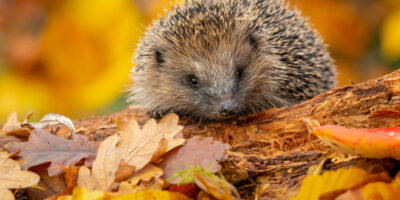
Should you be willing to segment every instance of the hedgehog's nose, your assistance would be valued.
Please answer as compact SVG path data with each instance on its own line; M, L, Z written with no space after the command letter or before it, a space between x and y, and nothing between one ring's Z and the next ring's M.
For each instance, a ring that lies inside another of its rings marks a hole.
M229 100L225 100L220 103L220 106L219 111L222 116L233 116L238 114L238 105L235 101Z

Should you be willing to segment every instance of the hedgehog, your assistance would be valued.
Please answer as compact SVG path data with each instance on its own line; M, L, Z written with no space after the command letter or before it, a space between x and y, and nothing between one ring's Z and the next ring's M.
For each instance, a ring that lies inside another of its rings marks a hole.
M279 0L223 0L217 1L203 0L197 1L193 0L175 8L148 27L136 50L133 60L134 64L131 77L133 84L129 86L129 101L136 103L148 110L151 116L157 117L172 112L198 119L215 121L236 119L247 114L269 109L293 105L311 98L325 91L332 89L336 84L336 70L326 46L317 32L312 28L307 19L303 18L295 8L290 8L288 4Z

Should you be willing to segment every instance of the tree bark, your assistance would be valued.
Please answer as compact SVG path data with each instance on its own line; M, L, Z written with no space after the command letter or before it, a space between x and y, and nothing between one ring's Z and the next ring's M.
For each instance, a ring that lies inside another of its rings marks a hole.
M328 124L334 124L356 128L367 128L392 127L400 125L400 69L383 77L354 85L339 87L315 97L312 99L293 106L269 110L244 117L238 121L227 123L200 123L181 116L181 123L184 127L183 136L189 138L195 135L200 135L206 137L212 137L231 145L231 149L228 153L228 159L222 163L223 167L223 173L229 181L236 184L244 198L251 198L252 192L259 184L267 183L269 186L263 196L270 197L267 199L284 199L295 194L310 167L320 163L322 157L328 159L324 166L325 169L334 169L347 166L358 166L370 171L390 171L400 165L397 161L386 159L366 159L346 156L335 152L324 145L316 138L310 134L304 122L307 119L317 120L321 125ZM101 140L107 136L116 132L116 122L118 118L127 119L137 119L141 124L149 118L147 114L136 107L130 107L120 112L107 116L89 118L75 121L79 133L89 135L90 139Z

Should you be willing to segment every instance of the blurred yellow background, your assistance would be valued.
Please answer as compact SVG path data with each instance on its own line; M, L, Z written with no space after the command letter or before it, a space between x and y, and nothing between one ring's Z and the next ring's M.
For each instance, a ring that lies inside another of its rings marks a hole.
M17 111L21 117L30 110L34 110L34 121L49 112L56 112L74 118L97 114L105 114L118 111L126 107L124 90L129 83L129 71L132 66L131 59L138 40L142 35L147 25L160 14L164 15L164 8L170 9L170 0L4 0L0 0L0 123L4 123L10 112ZM391 72L400 66L400 0L288 0L292 6L297 7L307 17L329 45L330 50L338 68L340 85L355 83Z

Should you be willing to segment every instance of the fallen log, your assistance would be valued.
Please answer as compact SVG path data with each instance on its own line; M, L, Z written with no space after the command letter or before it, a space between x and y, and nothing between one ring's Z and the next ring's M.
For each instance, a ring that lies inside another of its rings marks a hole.
M375 160L344 156L335 152L323 145L320 141L310 134L304 122L305 119L317 120L321 124L335 124L348 127L363 128L393 127L400 125L400 69L392 73L377 79L364 82L359 84L339 87L299 104L289 107L273 109L247 116L239 121L228 123L200 123L184 117L181 118L181 124L184 125L183 136L189 138L195 135L200 135L206 137L210 136L231 145L231 149L228 153L228 158L223 164L223 173L228 180L238 186L243 198L251 198L253 191L258 184L268 183L269 186L264 195L272 199L284 199L295 194L302 180L311 166L320 163L322 157L329 158L325 165L325 169L335 169L339 167L358 166L370 171L390 171L400 166L397 161L387 159ZM120 112L106 116L88 118L74 121L77 128L77 133L88 135L91 139L100 140L116 132L116 123L118 119L136 119L142 123L150 117L138 107L130 107Z

